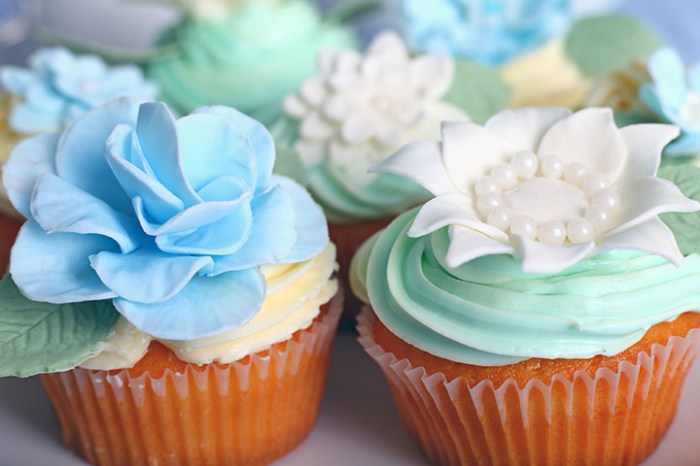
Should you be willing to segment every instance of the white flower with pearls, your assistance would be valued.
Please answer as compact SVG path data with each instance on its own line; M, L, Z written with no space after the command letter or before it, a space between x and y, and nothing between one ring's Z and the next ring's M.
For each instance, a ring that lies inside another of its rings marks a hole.
M479 257L494 254L509 254L522 258L524 271L554 274L586 258L603 252L622 249L639 250L659 255L676 264L682 262L683 256L671 231L657 216L666 212L692 212L700 209L700 204L685 197L673 183L656 177L663 148L680 134L675 126L650 124L616 128L611 109L591 108L573 114L567 109L551 107L510 110L499 113L482 126L469 123L443 124L441 142L416 142L404 147L388 159L374 167L373 171L402 175L419 183L435 196L420 209L408 233L411 237L421 237L449 225L450 244L446 259L448 267L455 267Z
M469 117L456 107L441 100L450 89L454 75L454 60L446 56L422 56L412 59L405 44L397 34L389 32L380 35L372 43L364 56L354 51L324 51L319 56L320 75L305 82L298 93L290 96L284 102L285 114L300 122L299 136L294 146L306 166L314 166L326 163L342 168L347 177L346 181L355 184L368 184L375 177L366 173L371 165L384 159L403 145L414 140L439 137L440 121L470 121Z

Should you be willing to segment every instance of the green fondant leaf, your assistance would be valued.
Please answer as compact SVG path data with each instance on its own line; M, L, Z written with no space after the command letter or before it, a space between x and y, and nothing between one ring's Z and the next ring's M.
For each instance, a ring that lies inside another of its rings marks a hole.
M298 122L289 118L281 118L271 125L270 131L275 141L276 149L276 158L273 172L278 175L286 176L293 179L304 186L308 186L308 177L306 168L297 152L294 150L293 145L298 136Z
M477 123L483 123L490 117L505 107L511 98L511 89L500 77L496 71L473 62L464 60L456 60L456 67L455 76L452 87L444 99L449 102L464 110Z
M0 377L10 376L27 377L41 373L58 372L72 369L92 356L96 351L100 342L104 341L113 329L118 317L117 312L110 301L100 301L58 305L31 301L22 295L10 277L6 275L0 282Z
M673 232L680 248L684 255L688 255L694 253L700 253L700 212L692 213L667 213L660 216ZM678 186L685 196L695 200L700 201L700 168L687 161L684 163L678 163L674 162L664 163L659 171L659 176L666 179L670 180Z
M587 18L580 20L574 24L569 33L566 42L566 53L584 74L591 76L599 76L627 66L637 59L644 59L661 46L661 41L655 32L644 23L632 17L621 15L607 15Z

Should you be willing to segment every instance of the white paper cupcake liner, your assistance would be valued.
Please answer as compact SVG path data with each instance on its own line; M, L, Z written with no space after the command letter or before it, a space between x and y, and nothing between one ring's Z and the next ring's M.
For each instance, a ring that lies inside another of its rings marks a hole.
M566 464L613 465L638 464L655 449L673 419L685 375L700 346L700 329L692 329L686 337L671 337L666 345L653 344L649 355L643 352L638 355L636 362L622 361L615 371L605 368L598 369L592 377L582 370L575 372L572 378L556 374L549 380L530 379L522 388L511 378L497 387L488 379L471 386L464 377L448 381L443 373L429 373L424 367L415 367L406 359L401 360L378 345L371 336L375 315L366 307L358 318L359 341L367 352L379 365L387 379L403 421L408 431L419 443L431 462L438 464L513 464L562 465Z
M310 327L300 331L281 348L273 347L227 365L212 364L201 366L186 364L184 371L165 370L157 379L148 373L133 378L128 371L100 371L80 369L41 376L61 422L64 442L91 463L101 465L190 465L265 464L290 451L308 435L316 419L322 398L337 324L343 308L343 298L340 292L329 304L328 311L316 318Z

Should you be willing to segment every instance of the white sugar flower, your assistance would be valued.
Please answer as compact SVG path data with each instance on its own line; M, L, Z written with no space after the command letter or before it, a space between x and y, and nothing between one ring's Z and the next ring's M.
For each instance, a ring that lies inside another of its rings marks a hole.
M374 177L366 173L369 166L382 160L406 143L414 140L439 137L440 121L469 121L469 117L456 107L441 100L452 86L455 70L454 60L445 56L423 56L412 59L403 41L394 33L383 33L375 39L364 56L354 51L326 51L319 55L320 75L305 82L299 93L288 97L284 103L285 113L300 121L299 137L294 146L306 166L329 163L343 168L352 179L367 185Z
M372 170L379 172L392 173L408 177L428 189L435 197L421 207L408 233L411 237L421 237L449 225L450 241L446 261L448 267L455 267L479 257L494 254L509 254L522 258L524 271L555 274L585 258L607 251L624 249L639 250L659 255L678 265L683 259L672 232L657 216L666 212L692 212L700 209L700 204L685 197L673 183L656 177L663 147L680 134L676 126L648 124L616 128L611 109L590 108L573 114L564 108L523 108L499 113L482 126L470 123L444 124L442 130L443 142L419 142L408 145Z

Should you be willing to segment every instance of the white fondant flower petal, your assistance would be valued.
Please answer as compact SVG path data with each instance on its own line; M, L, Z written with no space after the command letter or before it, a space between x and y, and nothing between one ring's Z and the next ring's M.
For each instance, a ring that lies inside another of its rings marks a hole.
M585 258L590 256L595 247L595 243L592 242L554 246L536 241L518 235L514 235L513 240L517 246L517 253L523 260L523 264L522 268L526 272L539 273L557 273L575 264Z
M583 164L590 170L600 173L613 179L617 178L621 171L627 155L627 148L614 121L612 109L589 108L578 112L555 123L543 138L538 151L539 156L558 155L566 164L576 162Z
M638 225L634 229L630 229L608 237L597 246L596 253L616 250L620 249L637 250L661 256L676 265L680 265L683 261L684 257L677 244L675 237L669 227L662 221L658 218L653 218L643 223Z
M664 212L696 212L700 206L698 202L685 197L677 186L671 182L663 179L649 177L635 179L619 186L620 195L624 202L624 208L616 220L616 226L606 233L611 236L642 224Z
M538 108L533 107L529 108L510 109L500 112L489 119L484 126L495 134L506 148L511 152L526 150L536 152L545 134L555 123L571 115L571 111L567 108L557 107L544 107Z
M450 244L445 259L447 267L455 268L467 262L483 256L498 254L514 254L514 248L508 244L485 235L476 231L460 226L450 226L449 231Z
M380 33L368 47L366 55L369 56L375 56L380 59L389 60L395 62L405 62L408 58L408 49L406 45L398 34L392 31Z
M453 83L455 70L455 64L454 60L446 56L422 56L415 59L410 66L410 76L414 84L425 91L425 96L434 99L438 99L449 91Z
M471 123L443 123L442 128L443 139L442 144L442 156L445 169L457 191L470 195L474 184L478 179L487 174L492 167L506 160L506 153L500 141L494 134L484 127Z
M619 131L629 151L624 170L619 181L625 181L643 177L656 176L661 161L661 157L664 147L679 136L680 131L676 126L657 124L642 124L627 126Z
M408 232L409 237L422 237L448 225L462 226L503 242L507 242L508 238L505 233L497 228L482 221L473 206L473 201L468 197L460 193L448 194L436 197L422 206Z
M407 145L385 160L368 169L370 173L390 173L406 177L419 184L436 196L452 193L457 191L448 174L442 160L442 147L440 143L431 141L422 141Z

